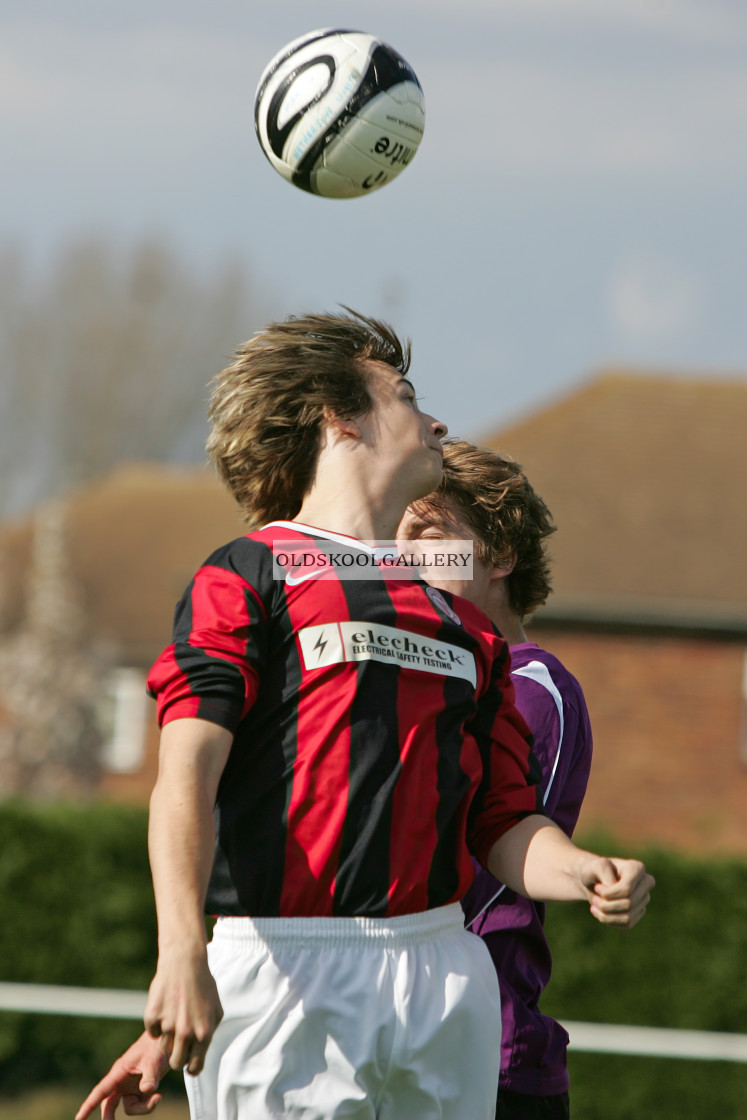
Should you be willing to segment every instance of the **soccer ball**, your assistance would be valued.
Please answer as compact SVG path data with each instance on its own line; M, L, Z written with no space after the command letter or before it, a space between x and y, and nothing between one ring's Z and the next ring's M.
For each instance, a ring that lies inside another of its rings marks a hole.
M367 194L385 185L401 173L415 155L423 135L425 114L422 88L412 68L395 50L371 35L357 31L326 29L314 31L288 44L270 62L261 76L255 98L255 125L261 147L273 167L292 184L308 192L330 198L348 198Z

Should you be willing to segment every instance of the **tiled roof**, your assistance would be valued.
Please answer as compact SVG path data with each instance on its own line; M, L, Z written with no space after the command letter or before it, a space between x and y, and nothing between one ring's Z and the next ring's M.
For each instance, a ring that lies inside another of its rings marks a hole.
M626 602L639 611L657 603L665 610L690 604L696 614L740 612L747 621L747 380L721 381L607 371L551 406L478 441L511 454L525 469L532 483L549 505L559 529L550 542L555 562L555 594L552 600L559 608L615 602L624 611Z
M604 373L562 400L478 442L508 452L524 466L535 488L546 500L560 529L549 541L554 559L554 591L545 617L572 624L599 614L641 620L651 617L692 620L696 630L737 620L747 631L747 381L718 382L624 373ZM173 607L196 568L217 546L244 532L235 504L210 470L168 468L154 464L130 464L67 499L67 540L71 562L95 636L114 641L125 660L146 662L169 640ZM12 630L20 619L32 532L32 520L0 526L0 632Z
M153 464L129 464L99 482L73 493L66 501L66 541L71 569L79 588L95 636L112 641L126 661L148 661L170 640L173 608L197 567L215 548L244 532L236 505L210 470L171 468ZM0 629L12 629L19 619L23 601L23 577L30 553L32 519L0 528L0 553L4 558Z

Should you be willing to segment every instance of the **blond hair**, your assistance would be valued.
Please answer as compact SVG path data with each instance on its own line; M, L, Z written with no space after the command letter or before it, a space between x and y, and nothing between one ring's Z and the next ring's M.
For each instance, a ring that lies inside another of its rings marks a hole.
M431 507L448 516L449 506L455 507L475 534L477 555L491 567L507 567L514 561L514 567L506 581L510 608L523 619L545 602L551 591L550 561L545 541L556 529L548 507L531 486L520 465L507 456L491 450L480 448L465 441L449 440L444 442L444 471L442 483L437 491L415 504L415 508Z
M404 375L410 367L410 343L401 341L389 325L344 308L345 314L313 314L272 323L238 348L232 363L215 376L209 411L211 431L207 444L209 455L240 506L245 520L255 526L271 520L294 518L313 482L319 451L322 420L326 409L343 420L368 413L372 406L363 362L370 360L385 362Z

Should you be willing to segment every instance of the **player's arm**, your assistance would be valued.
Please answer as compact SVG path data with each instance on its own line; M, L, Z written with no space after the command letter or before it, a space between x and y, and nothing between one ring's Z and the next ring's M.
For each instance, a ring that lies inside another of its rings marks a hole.
M162 1098L157 1091L161 1078L169 1070L168 1058L164 1053L159 1042L145 1032L116 1060L107 1074L94 1088L76 1113L75 1120L87 1120L100 1105L102 1120L114 1120L118 1106L122 1102L126 1115L146 1115L152 1113Z
M162 730L158 777L151 799L148 841L158 921L158 966L150 988L145 1015L145 1027L152 1037L161 1039L172 1069L187 1067L189 1073L196 1074L202 1069L209 1042L222 1015L219 997L207 964L204 901L213 859L215 838L213 812L217 789L234 737L222 726L194 718L180 718L166 724Z
M524 818L503 834L493 845L488 853L487 866L490 872L520 894L539 900L550 901L586 900L594 917L602 923L632 929L644 915L655 881L639 860L602 857L579 848L548 818L533 814Z
M604 858L578 848L553 821L539 812L543 803L538 780L540 773L528 728L515 705L513 685L508 678L506 661L500 649L494 662L490 688L499 687L500 702L490 704L493 714L490 726L477 720L472 721L484 760L483 786L470 825L469 839L475 855L491 874L514 890L535 900L588 901L593 916L603 923L631 929L643 916L654 881L640 861Z

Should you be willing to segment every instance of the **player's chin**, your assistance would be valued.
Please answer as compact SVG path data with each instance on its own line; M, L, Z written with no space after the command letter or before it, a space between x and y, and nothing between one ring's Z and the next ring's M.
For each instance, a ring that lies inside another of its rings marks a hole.
M443 457L442 453L435 449L429 447L429 469L432 474L432 488L437 487L441 483L443 476Z
M432 450L426 463L419 462L416 469L411 470L408 480L411 490L411 494L408 500L408 504L414 502L431 494L439 487L443 476L443 466L439 456Z

